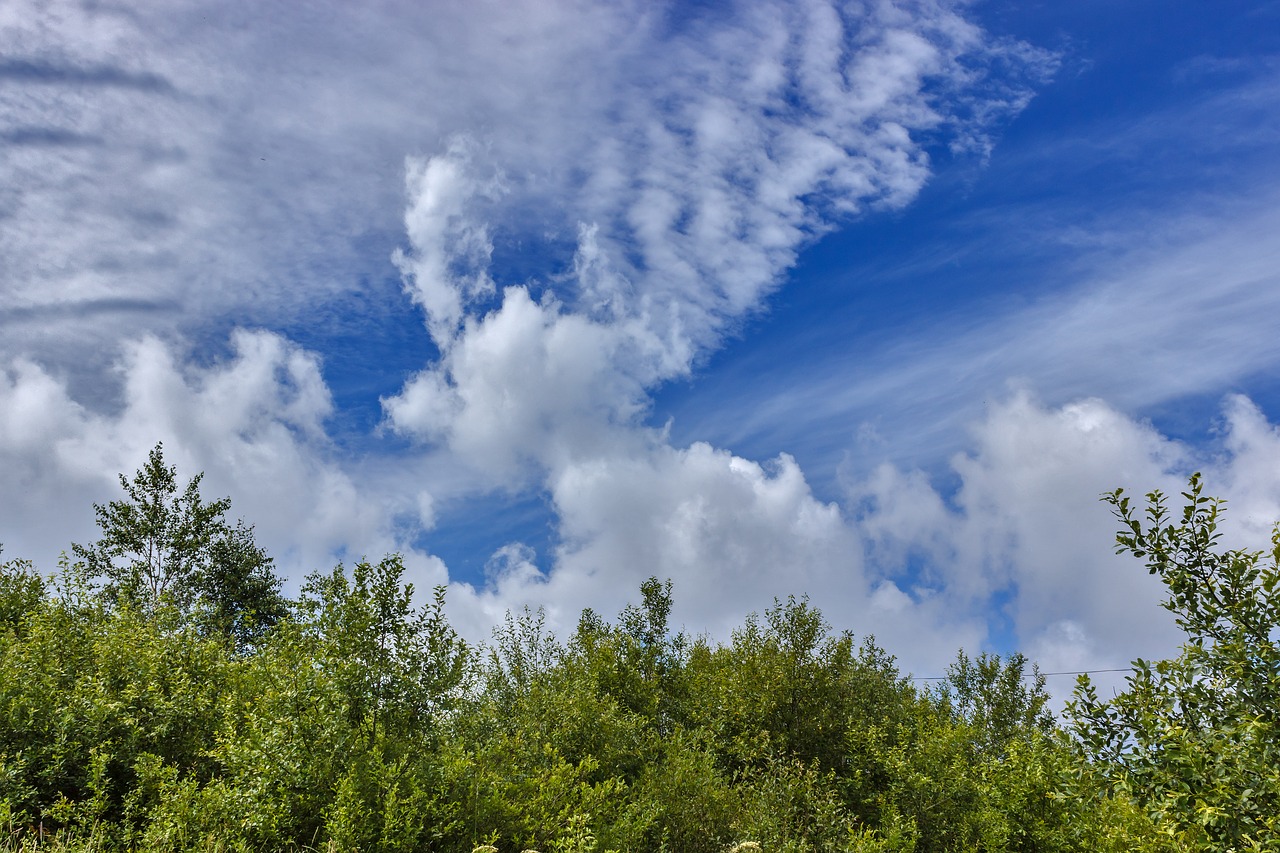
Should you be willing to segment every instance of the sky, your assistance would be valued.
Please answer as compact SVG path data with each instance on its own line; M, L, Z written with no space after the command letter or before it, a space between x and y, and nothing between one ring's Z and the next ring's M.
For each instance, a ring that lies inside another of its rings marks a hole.
M585 607L616 614L649 575L673 580L676 625L718 639L778 598L807 595L837 629L873 636L916 676L939 675L958 650L1025 653L1048 672L1111 668L1175 653L1179 640L1157 579L1114 549L1115 520L1099 496L1115 488L1178 494L1194 470L1229 504L1228 535L1241 547L1266 545L1280 501L1280 2L952 2L483 0L411 3L12 0L0 7L0 544L51 573L71 543L94 540L93 505L121 497L116 476L137 470L158 441L182 479L203 471L206 498L228 496L295 591L308 572L399 551L419 589L445 584L453 624L478 641L511 609L540 606L563 635Z

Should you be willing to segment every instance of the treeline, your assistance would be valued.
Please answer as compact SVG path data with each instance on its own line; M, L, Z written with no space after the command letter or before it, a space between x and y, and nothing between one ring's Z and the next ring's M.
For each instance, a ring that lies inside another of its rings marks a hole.
M227 502L202 503L196 478L181 492L158 447L118 501L96 509L103 535L48 580L22 560L0 565L0 830L9 849L281 850L598 851L1015 851L1272 850L1280 843L1280 741L1274 732L1280 674L1276 649L1279 538L1271 555L1221 550L1215 538L1219 507L1193 479L1184 516L1171 520L1158 493L1140 522L1121 493L1109 496L1124 527L1118 543L1163 576L1189 643L1179 660L1136 664L1128 692L1103 703L1084 679L1063 725L1047 713L1043 679L1022 657L958 656L944 681L922 688L901 675L887 651L832 628L807 600L790 598L745 621L724 644L671 630L672 584L652 578L612 621L588 610L565 640L547 632L541 612L511 613L486 646L471 647L448 625L442 588L418 605L397 555L310 576L297 601L287 601L250 527L226 522Z

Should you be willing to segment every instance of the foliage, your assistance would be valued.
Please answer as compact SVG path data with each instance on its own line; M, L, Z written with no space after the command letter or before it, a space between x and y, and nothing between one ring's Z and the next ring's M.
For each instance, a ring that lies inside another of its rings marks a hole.
M650 577L612 623L588 610L565 641L548 632L542 611L511 613L481 650L466 645L446 619L444 588L419 597L398 554L310 575L297 605L264 621L253 604L279 595L268 557L252 542L251 527L225 525L223 504L202 504L194 480L181 494L158 449L126 489L129 499L99 509L105 537L49 581L22 560L0 564L0 825L8 834L0 849L434 851L790 851L1137 851L1273 849L1276 796L1274 598L1277 558L1216 549L1217 502L1202 499L1195 479L1181 525L1171 523L1158 495L1143 527L1117 492L1123 548L1140 553L1170 586L1170 603L1190 637L1179 661L1137 665L1127 694L1102 704L1084 683L1073 707L1073 740L1047 712L1043 679L1023 656L959 655L941 684L923 689L900 674L893 658L872 639L834 631L810 600L790 597L749 618L723 643L672 630L673 584ZM199 518L214 535L182 533Z
M147 464L129 481L122 473L118 479L128 498L93 506L102 537L91 546L74 545L73 554L84 561L92 574L104 579L106 596L119 603L154 607L166 602L186 607L195 588L193 581L207 559L213 540L225 531L223 517L231 502L226 498L205 504L198 489L203 475L196 475L179 494L175 468L164 465L163 448L158 443L149 454Z
M47 585L44 579L36 573L30 561L20 560L0 562L0 630L8 629L18 633L23 633L25 617L41 603L47 593Z
M340 565L328 574L313 574L304 588L300 608L303 621L312 628L319 642L318 651L346 700L348 719L355 728L365 731L371 745L389 731L427 732L439 716L448 712L467 676L470 653L466 645L448 623L443 614L445 587L436 587L432 601L422 608L413 607L414 586L402 583L405 568L400 555L390 555L376 564L358 561L349 579Z
M73 611L56 602L44 602L27 615L25 636L0 641L0 720L0 755L5 758L0 793L13 816L51 826L111 821L130 833L152 805L157 764L180 768L191 778L210 779L216 770L206 751L217 729L228 664L222 645L176 627L164 614L148 616L127 607L108 619Z
M273 627L289 614L289 603L281 594L281 581L274 573L272 559L254 542L253 529L238 521L234 527L227 528L210 543L208 560L193 580L192 587L196 595L195 622L206 635L226 637L237 651L246 651L257 647Z
M1102 769L1111 788L1131 795L1166 833L1190 850L1275 849L1280 846L1280 741L1277 719L1280 712L1280 596L1280 526L1273 534L1273 548L1269 552L1223 549L1219 528L1224 502L1203 495L1200 475L1191 478L1181 514L1175 519L1160 491L1148 493L1145 514L1139 517L1121 489L1106 496L1123 528L1117 536L1118 551L1145 560L1149 572L1159 576L1169 592L1163 606L1174 614L1187 637L1178 658L1156 662L1135 661L1126 692L1102 702L1087 676L1081 678L1069 713L1084 756Z
M90 545L73 544L73 554L81 563L84 576L102 581L101 597L109 604L150 609L172 606L210 634L226 637L240 650L248 649L287 613L288 604L280 593L281 582L273 573L271 560L254 542L252 528L239 523L231 527L224 518L231 505L228 497L205 504L198 489L204 474L195 475L179 493L175 466L165 466L161 443L151 450L146 464L129 480L123 474L118 478L127 498L93 506L102 537Z

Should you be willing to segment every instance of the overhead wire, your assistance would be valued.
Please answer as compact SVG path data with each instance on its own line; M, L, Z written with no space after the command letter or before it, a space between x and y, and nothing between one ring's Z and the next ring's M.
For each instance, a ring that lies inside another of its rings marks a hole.
M1125 668L1097 669L1091 670L1027 673L1020 676L1023 678L1029 678L1039 676L1051 676L1074 675L1120 672L1127 672L1132 670L1127 667ZM931 677L915 676L909 676L909 680L918 681L936 681L947 680L951 676L935 676Z

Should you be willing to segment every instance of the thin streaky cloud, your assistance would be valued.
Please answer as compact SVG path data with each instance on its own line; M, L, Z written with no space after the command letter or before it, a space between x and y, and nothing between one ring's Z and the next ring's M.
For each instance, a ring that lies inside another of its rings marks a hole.
M0 61L0 82L11 82L25 84L66 85L96 87L114 87L140 90L150 93L173 94L176 90L172 83L159 74L133 71L108 65L88 66L83 67L59 64L38 60L16 58Z

